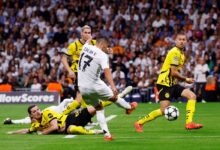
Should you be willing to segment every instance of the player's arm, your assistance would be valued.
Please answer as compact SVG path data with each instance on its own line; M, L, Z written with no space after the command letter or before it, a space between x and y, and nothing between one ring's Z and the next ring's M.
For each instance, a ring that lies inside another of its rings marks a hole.
M68 72L70 77L74 79L75 81L76 76L74 72L72 70L68 63L68 55L64 54L63 53L61 60L61 61L65 68Z
M104 71L105 77L110 85L112 90L113 90L114 96L117 96L118 93L114 83L113 78L111 72L112 71L108 68L105 68Z
M48 134L58 130L59 129L57 121L57 119L54 119L50 121L49 126L49 127L42 130L43 131L37 132L40 134Z
M172 76L182 81L184 81L190 84L194 82L194 79L192 78L188 78L180 74L179 70L178 72L178 67L174 65L171 65L171 76Z
M25 134L30 133L29 130L30 129L20 129L22 130L10 131L6 133L8 134Z

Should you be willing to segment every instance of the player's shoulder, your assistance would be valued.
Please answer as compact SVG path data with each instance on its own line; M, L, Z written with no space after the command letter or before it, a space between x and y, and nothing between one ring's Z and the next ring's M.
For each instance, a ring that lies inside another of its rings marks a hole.
M50 113L52 114L56 114L57 113L53 110L49 108L47 108L43 110L42 113L44 115L46 115Z
M58 113L54 111L49 109L46 109L42 111L43 118L47 119L45 120L50 119L56 118L60 115Z
M94 45L96 44L96 40L91 40L91 44Z
M68 47L72 47L79 43L79 39L78 39L74 41L68 45Z
M180 54L180 52L178 48L174 46L174 47L169 50L168 55L175 55Z
M171 48L170 51L171 53L178 52L179 52L179 49L175 46Z

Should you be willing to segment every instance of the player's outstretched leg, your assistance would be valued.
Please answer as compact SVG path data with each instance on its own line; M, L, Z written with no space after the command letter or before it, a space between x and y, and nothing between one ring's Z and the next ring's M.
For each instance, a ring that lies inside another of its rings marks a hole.
M82 134L89 135L100 134L104 134L103 130L99 130L95 129L96 130L88 130L81 126L70 125L68 131L69 134Z
M125 88L122 92L118 94L118 97L122 98L132 91L133 87L132 89L132 86L129 86ZM105 107L110 105L114 102L110 101L101 101L103 107Z
M139 103L135 102L130 103L126 102L123 98L121 98L118 96L117 100L115 102L117 105L121 107L126 109L126 114L130 114L131 112L137 108L138 104Z
M11 119L10 118L6 118L3 122L3 124L13 124Z
M4 124L30 124L31 122L31 121L30 117L26 117L22 119L17 119L15 120L8 118L5 119L3 123Z
M158 110L155 110L150 113L141 119L134 123L134 125L137 133L138 132L143 132L142 126L147 122L151 121L157 118L158 117L162 116L162 112L161 109L156 109Z
M133 87L131 86L127 86L122 92L117 95L121 98L122 98L126 96L126 95L132 91Z
M132 109L126 109L126 114L129 114L127 115L131 114L132 111L135 110L138 105L138 103L136 102L132 102L131 104L130 102L131 108Z

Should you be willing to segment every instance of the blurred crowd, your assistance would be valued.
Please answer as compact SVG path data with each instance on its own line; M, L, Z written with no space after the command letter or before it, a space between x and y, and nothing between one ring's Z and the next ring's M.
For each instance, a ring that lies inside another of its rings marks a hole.
M63 86L64 91L67 93L62 96L69 96L73 89L72 82L62 64L60 51L67 48L68 45L80 37L81 27L86 24L92 26L92 33L93 37L102 36L109 38L112 44L113 54L110 56L113 75L116 84L119 89L123 88L128 85L141 88L145 88L154 86L167 52L174 44L175 35L181 31L185 32L188 38L188 43L185 49L186 62L182 73L190 77L195 77L196 82L201 83L206 83L207 77L211 75L217 83L220 79L220 1L216 0L82 0L9 0L5 1L0 1L0 83L9 83L14 90L27 88L33 91L45 90L50 82L56 82ZM199 65L206 66L205 72L200 69L194 69Z

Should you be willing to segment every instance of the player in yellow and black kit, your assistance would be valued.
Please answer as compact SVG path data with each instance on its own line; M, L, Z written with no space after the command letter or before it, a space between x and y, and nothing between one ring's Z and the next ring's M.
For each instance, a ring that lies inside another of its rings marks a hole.
M178 80L183 81L184 81L190 84L194 82L193 78L188 78L181 75L180 72L184 63L185 58L184 53L184 48L187 41L186 36L185 34L178 34L175 42L176 46L171 49L168 53L165 60L157 80L157 86L159 93L160 107L161 108L153 111L143 118L135 122L135 127L137 132L143 132L142 126L145 123L155 119L156 118L163 115L164 113L165 108L169 106L172 98L176 98L182 96L187 98L188 100L186 107L186 123L185 128L188 129L197 129L203 127L203 125L201 124L197 124L192 122L193 116L195 109L196 99L196 95L191 91L177 84Z
M69 104L67 108L63 113L64 114L68 114L72 111L74 110L81 105L84 107L86 107L86 105L80 93L79 93L77 81L78 62L79 61L80 53L85 43L91 35L91 27L87 25L86 25L82 27L81 34L81 38L78 40L77 40L69 45L66 52L62 52L65 54L62 57L62 62L64 66L67 70L69 74L69 78L70 76L75 82L75 90L77 91L76 96L76 100L75 100L70 104ZM72 57L72 64L73 65L69 66L67 58L68 58L68 56ZM112 103L113 102L107 101L103 102L102 101L103 106L106 106ZM95 40L91 40L90 44L95 45L96 43L96 41Z
M37 105L31 105L28 109L29 114L32 119L31 127L28 129L24 129L15 131L7 132L10 134L22 134L36 132L39 134L61 133L76 134L85 134L89 135L94 134L102 134L105 132L101 130L86 130L84 127L91 119L95 114L95 110L91 107L85 108L74 113L67 115L62 115L50 109L46 109L41 112Z

